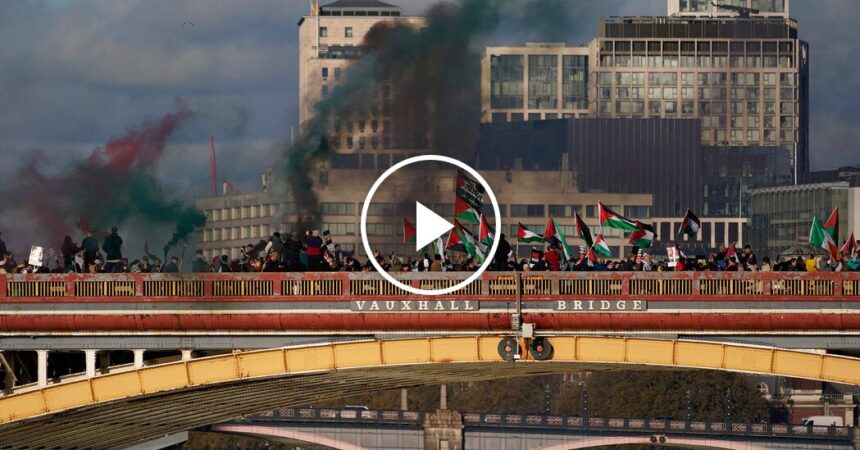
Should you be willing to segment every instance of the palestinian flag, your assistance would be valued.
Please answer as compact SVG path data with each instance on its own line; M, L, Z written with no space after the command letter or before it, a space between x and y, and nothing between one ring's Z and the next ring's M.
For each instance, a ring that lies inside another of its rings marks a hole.
M597 261L597 254L607 257L611 257L611 252L609 246L603 238L602 234L599 233L595 238L594 244L593 244L588 253L588 257L590 261Z
M465 246L457 233L452 229L449 234L448 238L445 244L445 248L455 251L463 253L468 253Z
M563 252L564 262L568 261L573 257L572 252L567 243L566 238L559 227L557 225L552 217L550 217L545 229L544 236L544 240L548 242L557 242L560 246Z
M847 238L845 243L841 249L841 253L850 257L854 257L858 251L858 245L853 232L851 232Z
M539 235L529 230L524 226L520 223L518 223L517 240L518 243L543 243L543 238Z
M688 208L678 231L678 235L685 235L696 236L701 228L701 222Z
M483 253L487 253L493 244L494 236L488 224L484 215L480 215L479 232L479 246Z
M465 199L458 194L455 200L455 217L465 222L472 223L479 223L480 208L475 208Z
M416 231L415 227L407 218L403 218L403 235L404 243L411 244L415 245L416 241Z
M834 208L834 209L824 225L824 230L829 234L831 238L834 242L838 242L839 238L838 227L838 207Z
M462 170L458 170L456 186L455 216L462 221L472 223L479 223L479 216L482 210L483 204L484 188L479 182L473 179Z
M632 232L638 229L634 221L624 217L607 208L602 202L599 202L599 218L601 225L611 228L619 229Z
M454 229L452 230L458 237L460 242L464 245L466 252L470 257L475 258L481 263L483 263L485 258L478 245L478 241L473 234L463 227L457 219L454 219Z
M589 228L582 219L578 213L575 213L576 231L578 237L584 240L586 244L586 248L590 248L594 242L594 236Z
M652 247L651 246L656 237L656 234L652 226L638 221L636 223L638 229L630 234L629 243L641 249Z
M815 216L810 230L809 243L822 248L826 250L833 260L837 261L841 259L839 252L835 243L828 231L823 227Z

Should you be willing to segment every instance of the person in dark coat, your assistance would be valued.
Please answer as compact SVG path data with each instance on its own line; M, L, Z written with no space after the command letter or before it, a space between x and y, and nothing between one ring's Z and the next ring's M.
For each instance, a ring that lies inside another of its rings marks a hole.
M2 238L0 238L0 257L2 257L7 253L7 249L5 241L2 240ZM0 236L2 236L2 232L0 232Z
M204 273L209 271L209 265L203 255L203 249L199 249L195 251L195 255L194 259L192 263L192 271L195 273Z
M86 236L80 245L84 252L84 269L89 271L89 267L94 264L99 255L99 244L97 239L93 235L92 230L86 230Z
M319 230L313 230L310 236L305 237L305 245L307 248L307 253L309 261L309 271L320 271L322 264L322 252L323 242Z
M501 233L498 247L494 256L495 265L495 269L501 271L508 270L508 259L512 249L510 245L507 241L504 233Z
M117 273L122 271L122 258L121 247L123 242L121 237L119 236L117 227L113 227L109 236L105 240L102 247L106 254L105 257L105 272L112 273Z
M178 261L178 257L174 256L173 256L167 264L165 264L162 270L162 273L177 273L179 272Z
M284 260L287 266L288 270L295 271L299 271L299 256L302 249L302 243L297 232L292 232L290 236L284 244Z
M227 255L222 255L219 263L218 272L232 272L232 270L229 259Z
M75 272L77 271L75 267L74 260L75 255L81 250L77 245L72 242L71 236L66 235L61 246L61 251L63 259L63 268L64 272Z

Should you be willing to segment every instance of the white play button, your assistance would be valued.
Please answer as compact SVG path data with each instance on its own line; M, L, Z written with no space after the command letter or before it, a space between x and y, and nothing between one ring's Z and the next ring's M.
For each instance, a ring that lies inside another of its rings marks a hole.
M416 201L416 251L419 251L445 233L452 229L454 225L420 203Z

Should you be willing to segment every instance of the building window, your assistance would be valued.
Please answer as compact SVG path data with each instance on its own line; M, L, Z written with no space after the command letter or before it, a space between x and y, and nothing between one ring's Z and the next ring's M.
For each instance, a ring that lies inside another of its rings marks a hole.
M548 207L549 217L573 217L574 213L579 211L579 207L575 205L549 205Z
M335 80L340 80L341 74L341 68L334 68L334 74Z
M631 206L624 206L624 215L629 218L633 219L650 218L650 206L644 206L635 205Z
M355 235L355 223L323 223L323 229L328 229L333 236Z
M529 55L529 108L534 109L556 109L558 106L557 89L558 81L558 57L554 55Z
M392 203L373 202L368 207L368 216L393 216L395 213L395 205Z
M328 68L327 67L323 67L321 70L322 76L323 79L327 79L329 72Z
M588 100L587 96L588 88L588 56L565 55L562 60L563 64L562 83L563 109L588 109Z
M323 85L322 87L321 85L321 93L322 97L327 97L329 93L329 88L327 85Z
M521 55L496 55L491 57L491 72L490 76L491 92L491 107L500 109L523 108L524 104L523 96L524 88L524 57Z
M339 202L324 202L320 204L321 208L321 213L324 215L355 215L355 203Z
M379 236L395 236L395 228L394 224L388 223L366 223L366 230L368 235Z
M351 27L346 27L345 30L345 37L353 37L353 28Z
M545 217L545 206L541 204L511 204L511 217Z
M320 27L319 30L319 37L327 37L328 33L327 32L327 27Z

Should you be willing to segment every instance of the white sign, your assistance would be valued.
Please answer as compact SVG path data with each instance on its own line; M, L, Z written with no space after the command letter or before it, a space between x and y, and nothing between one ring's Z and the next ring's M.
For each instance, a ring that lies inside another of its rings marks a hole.
M670 261L668 264L669 267L675 267L680 256L680 252L679 248L675 247L667 247L667 255Z
M40 267L43 265L44 251L43 247L39 246L32 246L30 252L29 261L28 259L28 264L36 267Z

